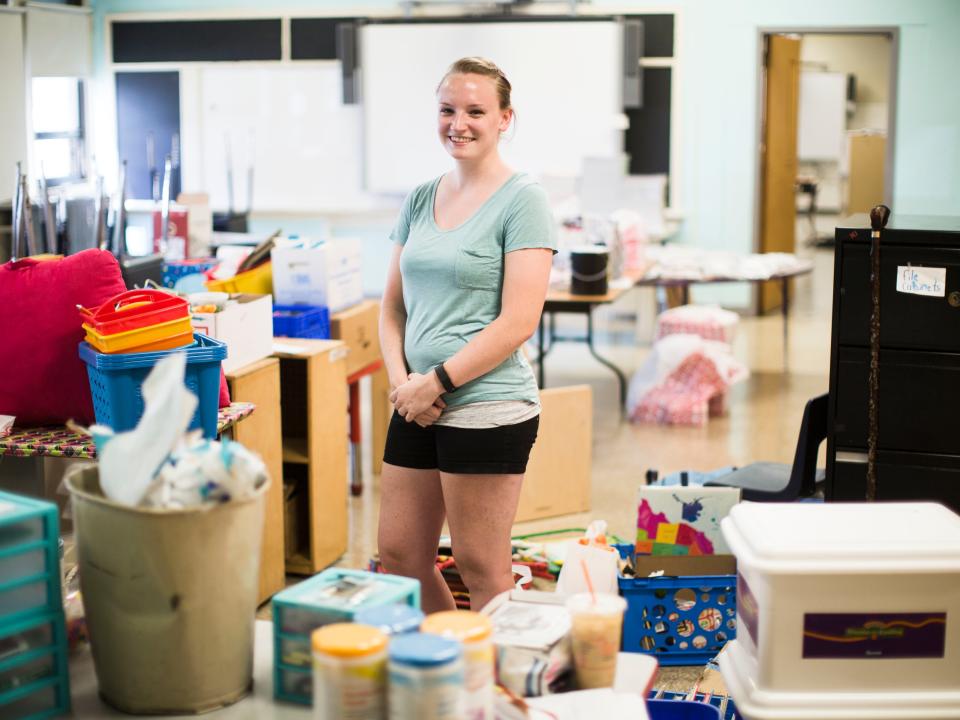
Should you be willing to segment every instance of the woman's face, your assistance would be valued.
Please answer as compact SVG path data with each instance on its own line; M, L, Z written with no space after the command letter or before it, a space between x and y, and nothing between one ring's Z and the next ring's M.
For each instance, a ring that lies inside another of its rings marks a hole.
M480 159L496 149L501 131L507 130L513 111L500 109L494 79L474 74L450 74L442 83L438 91L438 129L440 141L448 153L456 160Z

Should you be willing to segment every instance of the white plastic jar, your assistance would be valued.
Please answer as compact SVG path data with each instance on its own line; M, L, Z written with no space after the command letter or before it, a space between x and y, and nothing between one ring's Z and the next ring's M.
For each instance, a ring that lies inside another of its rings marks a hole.
M389 678L388 703L390 720L461 720L465 717L463 657L462 646L458 641L440 636L421 633L409 633L391 638L389 650L388 674Z
M358 624L338 623L318 628L312 635L314 689L313 694L313 720L383 720L386 716L386 686L387 636L376 628Z
M457 610L434 613L426 617L421 626L421 632L449 637L462 642L464 655L464 678L466 711L464 717L468 720L493 720L495 664L495 654L492 640L493 626L488 617L472 611Z

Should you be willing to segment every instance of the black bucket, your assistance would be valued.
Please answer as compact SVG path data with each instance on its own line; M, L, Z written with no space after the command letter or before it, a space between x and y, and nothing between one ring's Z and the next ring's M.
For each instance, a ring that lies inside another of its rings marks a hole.
M606 246L594 245L592 246L583 246L571 249L571 284L570 293L576 295L603 295L607 293L608 289L607 268L608 270L609 251Z

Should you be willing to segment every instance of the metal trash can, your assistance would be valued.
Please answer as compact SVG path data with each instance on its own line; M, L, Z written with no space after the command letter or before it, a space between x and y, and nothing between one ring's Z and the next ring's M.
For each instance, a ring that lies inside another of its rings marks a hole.
M123 506L106 498L100 489L97 465L71 467L64 479L72 497L82 595L100 693L109 704L125 712L137 714L201 713L234 703L249 693L252 686L254 620L257 606L260 551L265 498L270 478L263 478L253 496L221 504L174 510Z

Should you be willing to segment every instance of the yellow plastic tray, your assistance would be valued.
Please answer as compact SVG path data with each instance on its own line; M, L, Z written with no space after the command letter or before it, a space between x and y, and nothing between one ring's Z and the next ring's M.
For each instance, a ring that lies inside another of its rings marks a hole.
M253 269L223 280L211 280L206 283L206 287L211 291L234 293L265 294L272 294L273 287L272 274L272 262L266 262Z
M84 322L83 326L88 343L103 353L135 352L147 347L151 349L169 349L169 347L155 347L156 344L189 334L192 342L192 331L191 316L185 317L120 333L108 335L101 335ZM180 347L180 344L175 344L171 347Z

